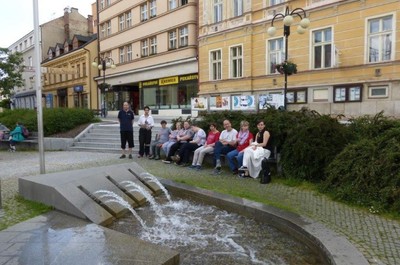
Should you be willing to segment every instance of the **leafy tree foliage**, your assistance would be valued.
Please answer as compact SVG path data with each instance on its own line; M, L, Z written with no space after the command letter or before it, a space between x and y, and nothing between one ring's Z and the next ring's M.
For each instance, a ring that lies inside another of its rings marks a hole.
M9 98L12 90L15 87L19 87L23 85L22 73L23 69L23 61L22 54L18 52L13 53L6 48L0 48L0 95L5 96L3 97ZM2 105L7 105L6 103Z

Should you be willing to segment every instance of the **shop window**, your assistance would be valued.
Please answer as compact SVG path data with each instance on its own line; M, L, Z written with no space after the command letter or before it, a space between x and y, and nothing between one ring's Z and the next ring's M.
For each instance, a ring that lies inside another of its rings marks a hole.
M361 102L362 85L344 85L342 86L335 86L334 89L334 102Z

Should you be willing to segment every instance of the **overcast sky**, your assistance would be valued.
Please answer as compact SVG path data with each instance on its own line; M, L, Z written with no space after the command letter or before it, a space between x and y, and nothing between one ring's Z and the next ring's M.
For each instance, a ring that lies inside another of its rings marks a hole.
M19 39L33 30L33 0L1 0L0 7L0 47L7 48ZM39 12L39 23L42 24L51 20L62 16L64 12L64 7L73 7L78 8L79 13L86 17L91 13L91 4L95 2L95 0L38 0Z

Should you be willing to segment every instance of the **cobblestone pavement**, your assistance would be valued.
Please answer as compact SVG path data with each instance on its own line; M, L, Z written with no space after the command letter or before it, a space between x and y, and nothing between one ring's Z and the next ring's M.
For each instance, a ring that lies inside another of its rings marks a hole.
M396 265L400 264L400 222L388 219L361 209L354 208L331 200L327 197L308 190L290 187L279 184L259 185L256 180L235 178L230 174L225 173L217 177L209 177L210 170L204 170L200 173L172 165L165 165L159 161L135 158L135 160L146 169L156 175L167 178L198 178L202 176L211 181L225 181L228 185L238 181L237 185L253 188L255 192L262 192L265 199L291 209L297 213L318 221L334 231L344 236L358 248L373 265L380 264ZM17 192L18 188L17 177L39 174L39 157L37 152L18 152L14 153L0 152L0 179L2 179L2 193L3 200ZM119 154L77 152L45 152L46 173L52 172L119 163L129 162L130 161L118 159Z

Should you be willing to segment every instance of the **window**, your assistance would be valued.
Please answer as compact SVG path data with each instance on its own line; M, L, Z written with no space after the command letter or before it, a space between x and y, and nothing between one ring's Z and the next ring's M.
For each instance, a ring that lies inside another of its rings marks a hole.
M358 84L359 85L351 85L335 86L334 89L334 102L359 102L361 101L361 97L362 85Z
M156 15L157 11L156 0L151 0L150 3L150 18L156 17L157 13Z
M276 64L279 64L284 61L285 53L283 38L279 38L277 39L269 40L268 43L268 57L269 57L267 61L269 62L268 71L269 74L278 73L275 67Z
M370 87L369 88L369 98L384 98L388 97L388 87L386 86L372 86Z
M327 29L318 30L313 32L313 68L316 69L327 68L332 67L332 29L330 28L325 28Z
M153 55L157 53L157 37L151 37L150 40L150 55Z
M24 48L26 49L28 46L28 40L25 40L24 43Z
M313 102L328 102L329 96L328 88L320 88L318 89L314 89L313 92Z
M222 14L223 5L222 0L214 0L214 23L218 23L218 22L222 21L222 17L223 13Z
M107 28L107 36L110 36L111 34L111 21L107 21L109 22L106 22Z
M217 50L215 51L211 51L210 54L210 79L213 80L221 80L222 74L222 61L221 50Z
M168 47L170 49L176 49L177 47L177 37L176 30L172 31L171 30L168 34L169 38L169 42Z
M127 45L126 48L127 57L127 61L129 62L133 60L132 51L132 45Z
M180 0L181 6L188 4L188 0Z
M234 0L233 3L233 16L235 17L237 16L241 16L243 13L243 0Z
M179 30L179 46L182 47L187 46L188 44L188 26L184 26L186 27L181 27Z
M177 6L177 0L168 0L169 11L170 10L175 9Z
M100 9L104 9L105 7L105 0L100 0Z
M124 15L120 15L119 18L119 30L121 31L125 29L125 15L123 14Z
M125 14L126 18L126 27L129 28L132 26L132 14L130 10L129 12L128 12Z
M106 0L106 6L110 6L111 4L111 0Z
M392 51L394 47L392 42L394 26L393 25L393 15L368 20L368 45L367 49L368 55L368 62L377 62L393 60L393 55Z
M243 76L243 63L242 46L235 46L237 47L232 47L230 48L231 70L231 77L234 78L238 78Z
M86 63L82 63L82 71L83 69L82 73L83 71L83 76L86 77Z
M146 3L142 5L141 4L140 10L141 8L141 21L146 21L148 18L148 12L147 3Z
M148 56L148 51L149 49L148 44L148 40L146 39L147 40L142 40L141 43L141 52L142 50L141 56L143 57Z
M106 37L106 25L104 24L102 25L101 26L101 37L104 38Z
M269 0L270 6L276 5L284 2L286 0Z
M302 90L296 90L288 91L286 95L286 99L288 104L292 104L295 103L299 104L306 103L307 101L307 93L306 89Z
M124 63L125 61L125 51L124 47L120 47L119 50L119 63Z
M29 39L29 45L32 46L33 44L33 39L32 35Z

